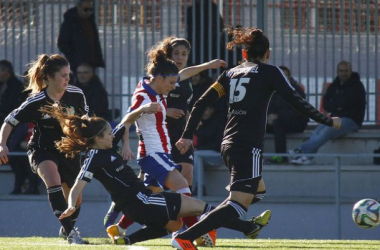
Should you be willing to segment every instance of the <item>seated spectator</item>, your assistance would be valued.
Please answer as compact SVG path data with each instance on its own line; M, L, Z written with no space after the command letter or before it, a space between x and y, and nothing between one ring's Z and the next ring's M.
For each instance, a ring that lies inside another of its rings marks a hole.
M275 153L287 153L286 139L286 135L291 133L295 133L302 132L306 129L309 119L305 116L300 113L284 100L277 94L274 95L269 106L267 122L267 132L273 134L274 134L275 144ZM305 94L298 83L294 79L291 75L290 70L284 66L280 66L290 83L293 87L298 93L301 97L305 98ZM270 162L275 163L288 163L287 157L278 156L274 156L269 159Z
M13 65L8 60L1 60L0 63L0 121L3 122L5 118L11 111L19 106L26 98L27 94L23 93L24 88L23 84L16 76L14 72ZM26 179L32 175L26 155L24 156L11 156L9 159L9 164L14 172L15 176L14 188L11 194L20 194L26 191L22 189ZM7 145L10 152L27 151L20 148L20 143L25 140L28 128L28 124L23 124L18 126L17 126L10 136ZM35 181L29 178L29 183ZM30 189L27 193L31 193Z
M352 71L351 63L346 61L340 61L337 67L337 76L327 90L323 98L323 108L332 117L336 116L341 118L341 126L339 130L323 125L319 125L313 132L309 140L308 140L295 149L290 151L290 153L316 153L320 147L330 140L335 138L342 137L350 133L357 131L361 126L364 119L366 103L366 94L363 83L361 82L359 74ZM298 165L311 164L311 158L304 156L298 156L291 161L292 164Z
M77 72L77 77L76 86L83 90L87 103L89 107L89 115L91 116L94 114L99 117L101 117L109 121L111 118L110 113L108 107L109 106L108 99L108 94L98 76L95 75L92 66L86 63L78 65Z

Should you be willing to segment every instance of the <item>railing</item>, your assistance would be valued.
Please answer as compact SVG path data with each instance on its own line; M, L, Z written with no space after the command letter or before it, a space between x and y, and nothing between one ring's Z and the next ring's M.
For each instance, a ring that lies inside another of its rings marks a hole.
M341 158L367 157L380 157L380 154L341 154L319 153L314 154L296 154L296 156L319 157L326 157L335 158L335 196L336 218L337 218L336 225L337 229L336 236L337 239L341 239L341 212L340 208L341 202L341 190L340 188L341 184L341 180L340 176L341 172ZM200 151L196 151L194 155L194 167L198 168L197 179L197 190L198 188L197 198L203 200L203 179L204 167L203 160L208 157L220 157L220 152L209 152L211 151L204 152ZM277 156L294 157L295 154L264 153L263 156Z

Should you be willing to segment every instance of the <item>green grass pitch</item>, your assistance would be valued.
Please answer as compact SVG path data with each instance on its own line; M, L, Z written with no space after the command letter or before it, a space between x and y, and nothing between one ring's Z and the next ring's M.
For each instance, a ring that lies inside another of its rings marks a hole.
M244 249L248 250L253 249L260 249L283 250L295 249L300 250L305 249L309 250L316 249L328 249L332 250L341 249L352 249L361 250L380 249L380 240L297 240L275 239L259 239L255 240L241 239L218 239L216 247L212 250L223 250ZM21 238L11 237L13 238L4 238L0 238L0 249L11 249L46 250L69 249L88 249L115 250L119 249L132 250L174 250L170 244L170 239L162 239L152 240L136 244L132 246L119 246L111 245L109 238L84 238L90 241L90 245L70 245L64 240L57 238L29 237ZM201 250L211 249L212 248L200 247L198 248Z

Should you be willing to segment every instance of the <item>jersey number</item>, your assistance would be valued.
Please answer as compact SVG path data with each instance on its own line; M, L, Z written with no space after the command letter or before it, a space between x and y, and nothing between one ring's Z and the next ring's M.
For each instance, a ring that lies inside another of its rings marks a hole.
M250 79L251 78L239 78L237 79L231 79L230 84L230 88L229 103L239 102L240 101L245 97L246 91L246 87L242 85L245 83L249 83Z

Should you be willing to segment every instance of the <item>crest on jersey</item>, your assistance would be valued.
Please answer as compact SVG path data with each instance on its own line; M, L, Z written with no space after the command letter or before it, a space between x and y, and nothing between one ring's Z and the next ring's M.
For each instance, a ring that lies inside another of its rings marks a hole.
M75 115L75 111L74 107L70 106L71 107L64 107L63 110L67 115Z
M111 162L113 162L116 158L117 157L111 156Z

